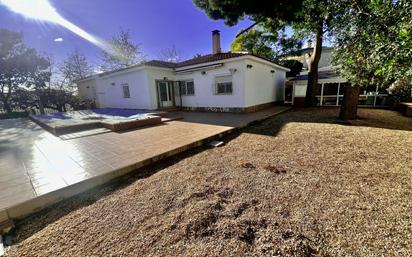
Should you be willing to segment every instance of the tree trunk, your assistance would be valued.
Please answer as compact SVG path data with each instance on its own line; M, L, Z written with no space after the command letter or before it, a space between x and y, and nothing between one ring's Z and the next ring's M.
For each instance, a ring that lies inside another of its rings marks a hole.
M360 90L360 86L356 85L346 85L344 93L343 102L340 109L340 113L339 118L345 121L349 120L353 120L357 118L357 108Z
M316 97L318 86L317 84L318 80L318 67L321 55L322 50L323 36L323 20L316 33L315 38L315 44L311 55L309 60L308 69L308 80L306 94L305 102L305 106L312 106L316 105Z
M39 108L40 114L44 115L45 114L44 105L44 99L43 95L39 94Z
M11 113L12 111L11 105L9 104L8 100L4 100L6 101L3 101L3 107L6 112L7 113Z

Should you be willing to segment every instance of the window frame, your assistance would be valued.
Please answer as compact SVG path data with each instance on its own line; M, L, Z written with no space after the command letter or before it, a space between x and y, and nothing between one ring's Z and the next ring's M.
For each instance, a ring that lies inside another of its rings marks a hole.
M130 87L128 83L123 83L122 86L122 92L123 98L131 98L130 89ZM127 88L127 94L124 93L126 93L125 89Z
M194 96L195 94L195 84L193 79L187 79L189 80L184 80L180 81L179 85L180 95L183 96ZM193 92L194 93L187 93L189 92L188 87L188 83L192 82Z
M233 85L233 75L231 74L221 74L223 75L216 76L215 79L214 83L215 89L214 88L215 95L233 95L234 90ZM224 89L225 89L223 93L219 93L219 84L224 84ZM221 81L217 81L220 79L218 78L223 78L226 77L230 77L230 81L229 80L225 81L226 80ZM228 85L230 83L230 92L227 91Z

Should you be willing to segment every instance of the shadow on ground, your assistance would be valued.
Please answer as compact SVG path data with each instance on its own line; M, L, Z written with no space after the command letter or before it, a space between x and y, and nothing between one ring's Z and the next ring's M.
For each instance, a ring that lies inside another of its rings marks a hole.
M397 130L406 131L412 131L412 119L404 116L398 112L390 110L364 108L358 109L358 119L350 122L344 122L338 119L339 107L330 107L324 108L314 107L312 108L296 108L278 116L250 124L244 131L248 133L259 134L269 136L276 136L288 123L310 123L333 124L338 124L342 126L350 126ZM312 115L316 111L316 116Z
M108 196L114 192L128 186L138 180L146 178L166 168L179 162L184 159L199 153L209 148L203 146L191 150L168 158L154 164L137 170L130 174L88 191L87 192L51 206L23 220L16 223L16 228L9 234L13 239L13 245L21 242L42 229L49 224L58 220L69 213L80 209ZM274 117L258 122L254 122L244 129L240 129L224 137L222 140L228 142L236 138L243 133L250 133L276 137L285 125L292 123L309 123L340 124L343 126L355 126L376 128L408 131L412 131L412 119L405 117L394 111L374 109L360 109L359 112L360 119L347 124L341 124L337 118L338 108L309 108L305 109L294 109ZM212 123L211 118L208 124L221 125L220 121ZM30 230L18 229L30 224ZM184 120L187 122L197 122L193 119ZM388 112L392 113L388 119ZM316 112L316 117L312 114Z
M311 108L295 108L275 117L268 118L262 121L254 122L255 118L255 114L238 114L216 113L194 112L177 112L169 114L172 117L178 116L183 117L182 122L189 122L198 123L221 126L228 126L237 127L241 125L249 124L248 132L253 133L274 136L288 123L296 122L305 123L314 123L337 124L349 126L359 126L398 130L412 131L412 119L404 116L398 112L390 110L366 108L359 108L358 112L359 120L348 122L343 122L338 119L339 107L315 107ZM266 114L260 115L260 118L270 115L270 111ZM265 129L260 129L262 122L265 126ZM388 112L391 113L391 118L388 120ZM259 129L252 129L257 125ZM312 114L316 112L316 117Z

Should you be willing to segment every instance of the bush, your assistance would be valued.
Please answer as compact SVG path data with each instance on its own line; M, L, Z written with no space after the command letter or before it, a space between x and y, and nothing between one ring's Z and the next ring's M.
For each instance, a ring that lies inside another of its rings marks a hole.
M396 102L412 102L412 79L411 77L407 77L401 80L398 80L392 84L389 88L389 92L394 96Z
M21 118L28 117L29 113L25 111L20 111L18 112L4 113L0 113L0 119L8 119Z

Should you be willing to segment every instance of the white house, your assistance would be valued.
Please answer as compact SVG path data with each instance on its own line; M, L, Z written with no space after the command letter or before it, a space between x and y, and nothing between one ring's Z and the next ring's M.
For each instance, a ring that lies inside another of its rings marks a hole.
M343 99L344 88L349 85L348 81L338 73L339 67L332 65L332 57L333 47L324 47L323 46L318 68L318 91L316 96L318 105L323 106L328 105L337 106L342 103ZM312 51L312 48L302 49L302 55L299 60L303 63L303 69L300 74L291 79L286 83L285 92L285 102L290 103L295 106L303 106L306 93L308 78L308 60ZM378 86L368 88L363 88L359 98L359 105L370 105L377 106L386 104L386 99L388 95L386 91L379 91Z
M112 108L145 109L152 110L179 107L190 110L198 110L231 112L254 111L278 103L284 103L284 86L288 69L265 59L248 53L230 52L222 53L220 49L220 32L216 30L212 33L213 53L178 63L173 63L154 60L138 65L119 70L94 75L76 82L80 96L94 101L99 108L107 107Z

